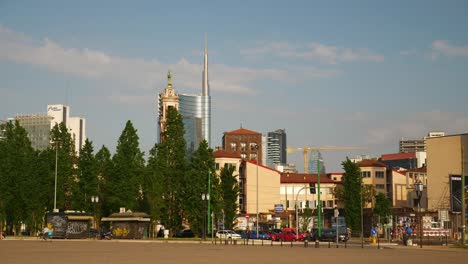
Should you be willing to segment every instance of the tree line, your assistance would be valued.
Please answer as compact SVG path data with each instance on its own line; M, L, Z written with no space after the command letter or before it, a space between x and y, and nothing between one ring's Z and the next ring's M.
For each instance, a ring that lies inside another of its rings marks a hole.
M139 137L131 121L127 121L118 141L114 155L104 145L95 153L94 143L87 138L78 157L72 137L63 123L57 124L50 131L50 146L42 151L34 150L24 128L16 121L10 121L0 127L5 137L0 140L0 230L15 231L19 233L21 225L25 224L32 233L44 226L45 214L54 210L55 173L57 168L56 208L61 211L70 210L92 212L99 218L117 212L122 206L129 210L148 213L153 221L159 221L173 234L188 223L194 233L200 236L202 233L207 201L201 200L201 195L208 192L208 182L210 182L210 203L215 220L225 217L225 228L231 228L236 212L239 189L234 166L222 167L220 177L216 175L214 156L206 141L202 141L195 153L187 153L182 117L177 110L170 108L167 117L166 130L162 134L163 141L155 145L149 152L147 160L139 147ZM93 196L99 197L99 201L96 205L90 201Z

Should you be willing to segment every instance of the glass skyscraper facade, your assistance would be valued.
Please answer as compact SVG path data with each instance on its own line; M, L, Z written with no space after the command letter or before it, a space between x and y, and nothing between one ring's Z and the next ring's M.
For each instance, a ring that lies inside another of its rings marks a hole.
M203 139L203 115L204 111L203 104L203 96L199 95L179 94L179 112L183 118L185 132L184 137L186 141L187 145L188 152L191 153L197 149L199 144Z
M275 164L283 165L287 164L287 155L286 150L287 146L285 129L279 129L272 132L268 132L267 137L267 166L272 167L270 168L275 168Z
M309 160L308 173L318 174L318 170L317 165L321 166L320 167L320 172L321 174L325 174L326 172L326 170L322 156L320 152L320 151L315 150L317 151L310 151L309 156ZM319 164L317 164L317 161L319 161Z
M32 147L37 150L44 150L48 148L50 144L50 135L51 125L54 118L46 114L33 114L31 115L20 115L15 117L16 120L18 120L19 124L26 130L28 137L31 142Z

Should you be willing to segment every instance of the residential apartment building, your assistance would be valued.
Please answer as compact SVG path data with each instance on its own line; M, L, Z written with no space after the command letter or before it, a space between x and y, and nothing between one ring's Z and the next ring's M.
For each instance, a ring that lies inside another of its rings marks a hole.
M263 155L262 150L262 134L251 130L246 129L242 128L228 132L224 132L222 143L223 143L222 147L226 152L231 153L239 154L243 160L250 161L258 161L258 163L261 163Z
M280 191L281 199L281 203L286 210L294 210L296 202L299 209L312 208L317 208L318 202L318 174L290 173L281 173L281 187ZM337 204L333 192L336 187L340 183L331 179L329 175L321 175L320 182L321 203L323 208L334 208ZM311 193L310 185L315 186L315 193Z
M383 193L387 195L387 165L381 162L373 160L364 160L356 164L360 167L363 184L370 185L374 186L376 193Z

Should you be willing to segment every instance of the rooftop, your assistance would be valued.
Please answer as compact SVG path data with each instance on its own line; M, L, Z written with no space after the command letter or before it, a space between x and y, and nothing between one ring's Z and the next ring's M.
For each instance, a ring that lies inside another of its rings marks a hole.
M214 152L213 154L215 158L230 158L241 159L241 158L240 154L234 153L228 153L227 151L220 149L215 151Z
M257 135L261 135L261 133L246 129L241 127L241 128L231 131L227 132L224 132L225 136L227 134L240 134L245 135L243 134Z
M281 178L280 182L283 183L317 183L318 181L318 175L316 174L295 173L294 173L281 173ZM331 179L326 175L321 174L320 181L322 183L340 183L339 181L335 181Z
M356 164L360 167L387 167L387 165L381 162L373 160L364 160Z

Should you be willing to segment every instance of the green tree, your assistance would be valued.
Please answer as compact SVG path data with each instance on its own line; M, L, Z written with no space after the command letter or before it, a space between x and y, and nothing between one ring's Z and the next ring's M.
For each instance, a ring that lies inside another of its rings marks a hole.
M379 192L375 198L375 201L374 214L378 216L379 222L380 224L384 224L386 221L387 217L391 215L392 213L392 203L390 199L384 194Z
M360 169L357 165L347 158L346 161L342 161L342 165L345 172L343 178L343 198L345 209L345 217L348 228L349 227L353 230L361 230L361 202L362 182L362 178L360 173Z
M10 121L2 127L4 137L0 142L0 220L6 222L8 231L11 231L14 227L17 233L21 223L28 214L32 204L28 199L31 195L27 187L31 186L33 173L33 166L35 162L35 153L31 146L31 142L27 137L27 133L25 129L19 125L18 120L14 123Z
M211 210L215 215L219 216L221 206L220 201L220 195L218 191L219 180L216 176L215 171L215 165L213 153L213 150L208 147L208 142L204 139L199 145L197 150L191 155L189 172L185 174L185 182L187 183L184 189L184 217L188 220L193 231L197 234L202 234L204 220L207 221L208 215L208 200L203 201L200 195L210 193L210 199L209 201ZM208 182L210 182L210 190L208 190ZM200 212L204 212L201 215Z
M235 166L231 165L228 166L224 166L221 170L220 176L221 182L220 186L222 201L225 217L225 229L232 229L234 219L235 219L238 206L239 184L238 185L237 175L234 175L235 170Z
M172 234L181 227L184 214L183 198L185 197L184 188L188 185L184 182L187 171L186 148L186 143L184 137L184 129L181 115L173 108L169 108L166 123L166 131L163 131L162 136L163 139L161 143L156 145L152 153L149 164L149 176L156 184L160 184L160 187L154 187L153 191L161 190L162 194L153 193L150 206L151 210L156 215L155 210L160 210L160 221L169 229ZM154 205L155 200L154 195L160 195L162 200L160 205ZM197 199L195 196L190 199Z
M64 123L61 123L54 126L51 131L51 143L50 148L57 152L57 209L68 210L74 209L73 207L76 203L73 198L73 191L76 190L77 180L77 175L76 171L77 165L77 159L74 147L75 145L69 132ZM53 185L55 181L54 175L51 175L53 179L48 179ZM53 196L51 200L51 203L48 208L53 208ZM55 162L54 158L51 162Z
M137 130L133 127L131 121L127 121L126 125L119 139L115 154L112 159L113 163L113 169L108 180L108 186L112 192L113 195L108 197L109 206L111 211L118 211L119 207L124 207L128 209L134 210L138 209L139 205L142 200L142 185L145 162L143 157L144 153L139 148L139 138L137 134Z
M163 198L163 171L165 168L165 164L163 164L163 159L157 157L158 149L158 145L155 145L149 152L150 155L148 159L148 163L145 170L144 179L143 192L144 190L144 196L147 202L148 206L149 215L153 221L161 220L164 214L165 202ZM150 234L154 234L156 230L150 230ZM153 224L149 227L152 228Z
M94 154L94 150L91 140L86 139L84 144L81 150L78 165L78 173L79 181L77 187L79 188L74 192L76 205L73 207L78 210L93 211L93 206L94 206L91 202L91 197L99 195L98 184L98 165L95 158Z
M109 188L108 183L110 175L113 170L113 165L110 152L107 147L103 145L100 150L96 153L95 158L97 168L98 188L99 200L98 207L98 211L103 215L110 215L112 212L108 202L109 198L113 195L112 189Z

